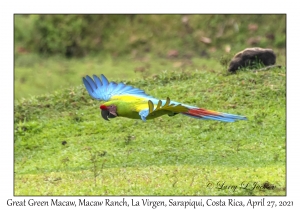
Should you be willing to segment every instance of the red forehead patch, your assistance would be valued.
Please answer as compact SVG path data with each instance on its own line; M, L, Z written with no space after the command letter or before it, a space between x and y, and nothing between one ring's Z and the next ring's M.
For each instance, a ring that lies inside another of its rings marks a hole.
M100 109L104 110L103 109L105 110L108 109L107 106L104 105L100 105Z

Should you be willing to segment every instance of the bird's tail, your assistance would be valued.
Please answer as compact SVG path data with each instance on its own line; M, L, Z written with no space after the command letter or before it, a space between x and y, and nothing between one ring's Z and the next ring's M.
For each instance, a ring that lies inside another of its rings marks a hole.
M243 116L231 114L218 112L217 111L207 110L202 108L198 108L194 107L196 108L190 108L187 112L181 113L187 116L196 118L201 119L207 119L220 121L227 122L234 122L237 120L247 120L247 118Z

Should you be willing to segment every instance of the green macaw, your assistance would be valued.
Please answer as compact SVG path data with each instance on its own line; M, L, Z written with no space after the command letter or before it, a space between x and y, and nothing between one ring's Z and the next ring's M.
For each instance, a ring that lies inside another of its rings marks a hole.
M242 116L214 111L183 104L175 101L171 101L168 97L166 100L160 100L146 94L144 91L122 83L109 82L105 76L101 75L101 79L93 74L93 79L89 76L83 77L83 82L90 96L98 100L107 101L100 105L101 113L102 117L106 120L117 117L125 117L133 119L142 119L144 122L148 119L153 119L166 114L170 116L173 116L177 114L181 114L199 119L207 119L228 122L233 122L237 120L246 120L246 117Z

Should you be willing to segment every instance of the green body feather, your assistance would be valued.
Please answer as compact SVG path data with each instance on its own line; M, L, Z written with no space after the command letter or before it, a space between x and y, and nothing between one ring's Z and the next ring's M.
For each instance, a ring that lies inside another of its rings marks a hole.
M117 100L112 100L114 101L109 101L103 104L103 105L107 106L111 105L115 105L117 108L117 113L119 117L125 117L133 119L140 119L139 111L137 110L136 105L137 105L136 102L132 101L133 102ZM144 103L147 104L147 102ZM140 101L139 103L141 103Z
M162 102L158 103L158 105L154 105L152 102L147 99L137 97L129 96L118 96L116 97L112 97L111 100L103 104L103 105L107 106L114 105L117 107L117 112L118 116L123 117L125 117L133 119L140 119L141 117L139 114L140 111L146 109L150 108L149 113L149 115L145 118L148 119L153 119L161 116L167 114L171 116L175 114L175 113L179 113L188 111L188 108L185 107L180 105L175 106L172 104L170 104L170 100L168 99L164 106L161 106Z

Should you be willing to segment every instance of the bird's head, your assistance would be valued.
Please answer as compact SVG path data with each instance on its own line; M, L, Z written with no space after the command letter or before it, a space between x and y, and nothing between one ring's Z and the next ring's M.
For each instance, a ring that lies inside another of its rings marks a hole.
M117 113L117 107L114 105L110 105L108 106L104 105L100 105L101 113L102 118L106 120L110 120L107 118L114 118L118 116Z

